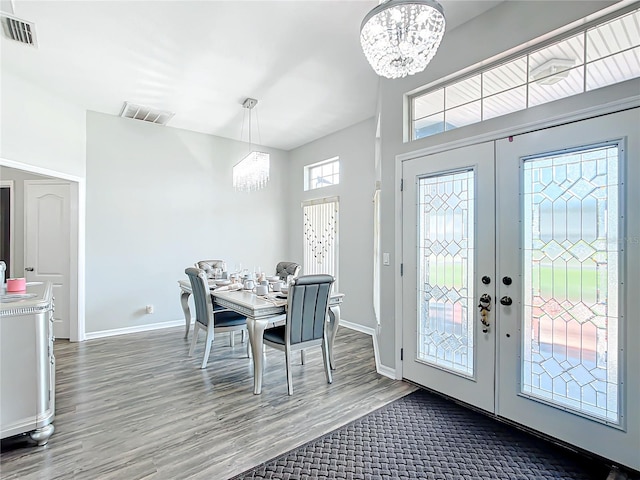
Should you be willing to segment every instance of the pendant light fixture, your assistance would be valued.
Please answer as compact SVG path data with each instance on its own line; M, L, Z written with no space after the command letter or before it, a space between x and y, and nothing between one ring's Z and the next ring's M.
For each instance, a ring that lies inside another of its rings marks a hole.
M361 25L360 40L365 56L377 74L390 79L400 78L423 71L435 54L444 34L445 28L445 19L442 6L434 0L384 0L366 15Z
M270 163L270 157L269 153L252 150L251 134L252 122L252 117L251 112L258 102L256 99L248 98L242 104L243 108L248 109L249 125L248 131L249 135L249 147L250 153L233 167L233 186L236 190L249 192L258 190L266 186L269 179ZM243 126L242 130L244 130L244 120L247 115L245 114L243 120Z

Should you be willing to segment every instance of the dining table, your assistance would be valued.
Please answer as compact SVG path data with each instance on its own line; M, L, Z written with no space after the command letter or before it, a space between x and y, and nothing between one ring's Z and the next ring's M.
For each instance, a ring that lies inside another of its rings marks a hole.
M280 293L274 292L267 295L257 295L250 290L239 289L233 290L222 288L217 288L215 280L210 280L211 294L217 304L246 316L251 351L253 360L254 380L254 394L260 394L262 389L264 332L267 327L286 322L287 297ZM330 368L335 370L333 347L340 320L340 306L344 298L344 293L330 293L328 312L326 323ZM189 298L192 293L190 282L186 280L179 280L180 294L180 299L185 318L185 339L188 335L191 323L191 315L189 305Z

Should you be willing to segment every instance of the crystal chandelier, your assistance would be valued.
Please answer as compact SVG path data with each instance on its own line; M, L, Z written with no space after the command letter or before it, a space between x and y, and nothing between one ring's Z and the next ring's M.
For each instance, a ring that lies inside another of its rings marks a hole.
M445 18L441 5L433 0L384 0L366 15L361 26L360 39L364 54L376 73L387 78L400 78L423 71L435 54L444 34L445 26Z
M258 190L266 186L269 179L270 163L270 157L269 153L254 151L253 150L233 167L233 186L236 190L249 192ZM249 143L251 151L251 112L257 103L257 99L247 98L241 105L249 111ZM243 121L243 129L244 127L244 119Z

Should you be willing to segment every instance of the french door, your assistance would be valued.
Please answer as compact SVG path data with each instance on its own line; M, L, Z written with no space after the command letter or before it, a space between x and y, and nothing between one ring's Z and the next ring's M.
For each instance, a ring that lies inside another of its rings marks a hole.
M413 159L403 163L403 325L403 377L501 417L513 421L635 469L640 469L640 374L640 280L640 151L638 135L638 108L497 141Z
M494 408L495 339L491 305L483 318L476 309L482 294L493 295L495 259L494 143L485 143L410 161L403 164L404 193L403 198L403 310L405 321L403 327L403 373L404 377L491 412Z

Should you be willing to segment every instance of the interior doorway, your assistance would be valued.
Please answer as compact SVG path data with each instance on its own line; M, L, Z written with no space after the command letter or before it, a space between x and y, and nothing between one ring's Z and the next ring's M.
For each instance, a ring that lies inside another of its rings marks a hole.
M13 225L15 216L14 211L14 190L13 181L7 180L0 180L0 260L5 261L5 266L4 279L9 278L13 276L13 252L14 254L13 241L14 229Z
M82 244L83 238L80 234L82 227L81 223L83 207L82 200L84 189L84 180L65 174L0 158L0 180L13 182L15 195L14 222L12 229L14 240L13 257L13 275L19 277L23 276L29 280L39 280L35 278L30 278L30 272L24 270L33 266L25 264L27 244L25 218L25 182L47 182L51 185L67 185L69 192L68 202L64 207L69 220L62 233L69 241L62 256L68 268L68 279L63 291L58 284L56 304L60 301L66 307L57 311L61 313L64 309L65 327L60 321L56 333L56 338L68 338L72 341L81 341L85 339L83 299L84 294L83 259L80 254L83 249Z

